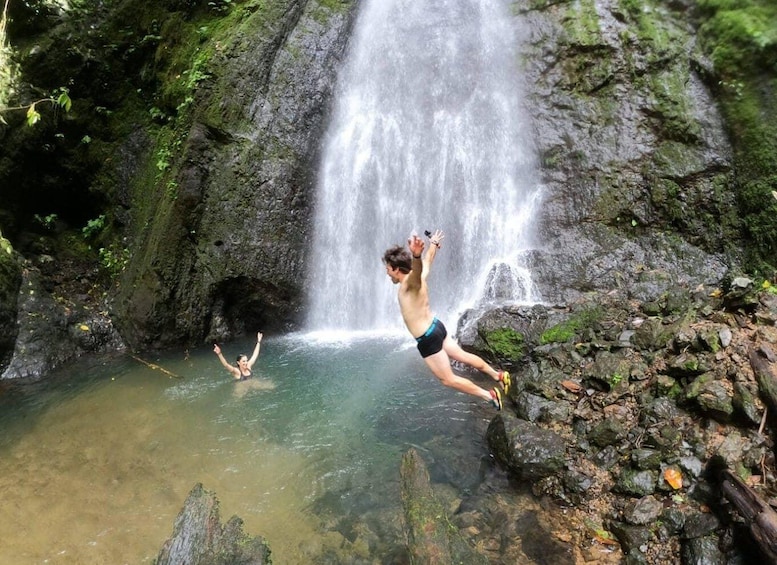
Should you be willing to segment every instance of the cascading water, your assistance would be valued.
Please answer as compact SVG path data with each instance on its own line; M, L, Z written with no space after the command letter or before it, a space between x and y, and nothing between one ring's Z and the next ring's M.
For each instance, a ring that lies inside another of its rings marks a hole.
M380 260L385 250L393 244L405 244L410 234L441 228L446 234L429 279L433 310L453 328L459 312L479 302L537 302L528 272L521 261L530 246L531 222L539 197L528 119L523 110L515 26L507 0L367 0L361 7L349 54L341 73L335 108L323 151L316 205L308 325L310 330L382 330L402 327L395 291Z

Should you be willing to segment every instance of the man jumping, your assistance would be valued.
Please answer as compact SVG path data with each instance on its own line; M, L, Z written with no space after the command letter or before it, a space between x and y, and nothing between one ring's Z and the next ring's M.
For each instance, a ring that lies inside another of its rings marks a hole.
M511 384L510 376L507 371L496 371L478 356L464 351L448 334L442 322L432 315L430 307L426 280L431 268L434 258L444 236L442 231L436 230L430 237L430 247L422 259L425 243L415 234L408 241L407 248L398 245L388 249L384 254L383 259L387 274L394 284L399 284L398 297L401 313L408 330L416 339L419 352L428 366L443 385L488 401L500 411L503 405L501 392L497 386L489 391L453 373L450 362L451 358L475 368L502 384L506 394Z

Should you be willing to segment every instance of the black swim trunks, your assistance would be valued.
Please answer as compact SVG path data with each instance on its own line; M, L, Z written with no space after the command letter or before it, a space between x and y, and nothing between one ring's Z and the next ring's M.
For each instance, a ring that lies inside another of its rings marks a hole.
M447 331L442 322L434 318L431 325L423 335L416 338L417 343L417 347L423 359L442 350L444 341L447 336Z

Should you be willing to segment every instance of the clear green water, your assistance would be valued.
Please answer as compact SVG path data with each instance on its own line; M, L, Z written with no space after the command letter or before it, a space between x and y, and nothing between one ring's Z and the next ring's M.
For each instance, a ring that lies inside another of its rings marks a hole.
M88 359L41 382L0 390L0 563L18 565L37 563L129 564L150 563L172 530L174 520L191 488L199 481L219 497L223 521L235 513L244 520L246 532L267 538L276 564L317 563L380 562L402 544L399 466L402 454L412 445L420 447L433 479L463 490L476 486L480 464L487 455L482 432L494 411L473 398L442 387L426 369L407 336L350 336L346 341L324 343L302 335L265 340L251 380L235 384L209 348L145 359L180 376L174 379L127 356ZM221 344L228 359L250 352L254 342Z

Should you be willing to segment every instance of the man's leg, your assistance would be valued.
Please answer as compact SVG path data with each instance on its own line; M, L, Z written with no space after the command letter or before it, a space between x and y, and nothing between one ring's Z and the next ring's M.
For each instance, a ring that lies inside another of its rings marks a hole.
M480 387L469 380L455 375L452 370L449 357L444 349L439 352L424 358L424 360L434 374L443 385L488 401L492 401L492 394L488 391Z
M494 369L489 365L480 357L474 354L464 351L450 336L446 336L443 345L444 350L450 358L468 365L482 372L495 380L499 381L499 372Z

